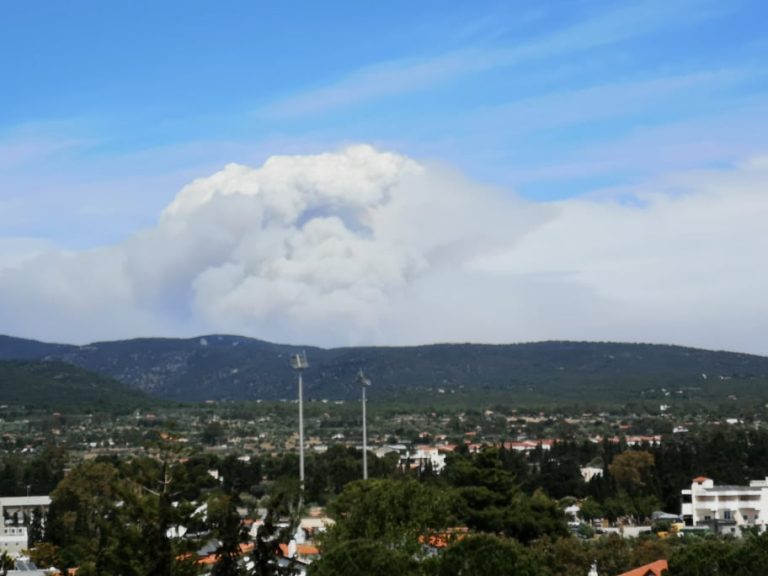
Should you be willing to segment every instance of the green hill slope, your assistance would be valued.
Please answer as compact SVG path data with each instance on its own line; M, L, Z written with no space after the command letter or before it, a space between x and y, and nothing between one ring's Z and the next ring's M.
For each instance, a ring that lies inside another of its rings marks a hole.
M7 405L21 405L32 408L43 408L53 410L69 410L75 408L85 408L103 410L128 410L136 407L149 405L150 400L143 392L112 379L60 361L5 360L0 362L0 403Z

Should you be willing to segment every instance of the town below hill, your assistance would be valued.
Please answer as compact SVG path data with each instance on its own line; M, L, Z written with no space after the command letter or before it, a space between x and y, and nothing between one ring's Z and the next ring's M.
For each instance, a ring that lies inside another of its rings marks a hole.
M768 560L767 510L756 502L768 501L768 405L764 400L766 358L667 346L556 342L508 346L440 345L409 348L305 349L310 365L303 374L308 394L303 406L303 460L295 375L289 357L302 349L225 335L185 340L139 340L71 346L0 337L0 503L5 525L0 554L29 554L23 562L92 574L246 574L283 573L343 576L355 574L433 576L486 573L631 575L667 572L675 576L758 574ZM364 441L358 370L362 368L371 381ZM237 389L239 378L255 386Z
M768 357L665 345L592 342L547 342L501 345L465 344L441 344L407 347L354 347L327 349L304 346L277 344L241 336L210 335L189 339L147 338L95 343L83 346L47 343L0 335L0 360L55 361L70 364L120 382L156 397L181 401L266 400L289 399L295 397L295 375L288 364L292 354L305 350L311 365L305 374L305 392L307 399L349 399L359 396L356 374L362 368L373 383L369 393L371 399L402 402L412 406L439 405L471 405L481 392L484 401L514 402L519 405L537 405L555 402L619 404L637 401L755 402L768 400Z

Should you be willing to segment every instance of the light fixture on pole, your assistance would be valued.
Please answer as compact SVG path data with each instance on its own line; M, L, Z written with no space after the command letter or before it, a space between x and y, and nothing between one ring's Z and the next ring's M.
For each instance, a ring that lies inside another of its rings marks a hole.
M368 476L367 459L367 441L366 418L366 388L371 385L371 381L365 377L363 370L362 369L358 372L357 381L361 385L362 393L362 419L363 441L363 479L367 480Z
M299 415L299 427L300 481L302 493L304 488L304 482L305 478L304 471L304 440L303 405L303 379L302 375L304 370L309 367L306 355L302 350L302 354L295 354L291 356L291 367L298 372L298 393Z

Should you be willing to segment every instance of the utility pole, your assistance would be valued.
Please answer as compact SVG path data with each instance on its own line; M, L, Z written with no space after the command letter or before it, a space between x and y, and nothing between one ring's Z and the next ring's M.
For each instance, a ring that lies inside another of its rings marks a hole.
M361 386L362 394L362 413L363 451L363 479L368 480L367 453L367 438L366 415L366 388L371 385L371 381L365 377L363 370L361 369L358 374L357 381Z
M309 367L306 355L303 351L301 354L295 354L291 356L291 364L293 368L298 374L298 395L299 417L299 426L300 484L302 495L304 490L305 475L304 454L304 434L303 411L303 379L302 375L304 370Z

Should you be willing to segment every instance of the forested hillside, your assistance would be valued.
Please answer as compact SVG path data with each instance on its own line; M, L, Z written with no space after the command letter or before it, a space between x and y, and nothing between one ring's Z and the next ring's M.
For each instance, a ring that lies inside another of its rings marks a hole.
M29 360L11 361L0 361L0 402L5 405L25 406L29 408L42 408L54 410L64 410L72 408L94 408L104 410L124 410L133 407L150 405L150 400L145 393L115 380L60 361L33 361Z
M768 399L768 357L662 345L576 342L548 342L504 345L444 344L410 347L356 347L328 349L276 344L238 336L214 335L190 339L150 338L96 343L85 346L49 344L6 337L0 338L0 359L51 359L67 362L110 377L157 396L183 400L228 399L286 399L295 396L295 376L289 367L289 355L305 349L311 365L305 377L305 391L309 398L352 398L358 394L355 374L362 368L372 380L371 398L399 398L416 401L428 397L471 399L481 390L486 398L496 397L520 402L579 401L622 402L641 399L690 398L703 401L720 401L730 398Z

